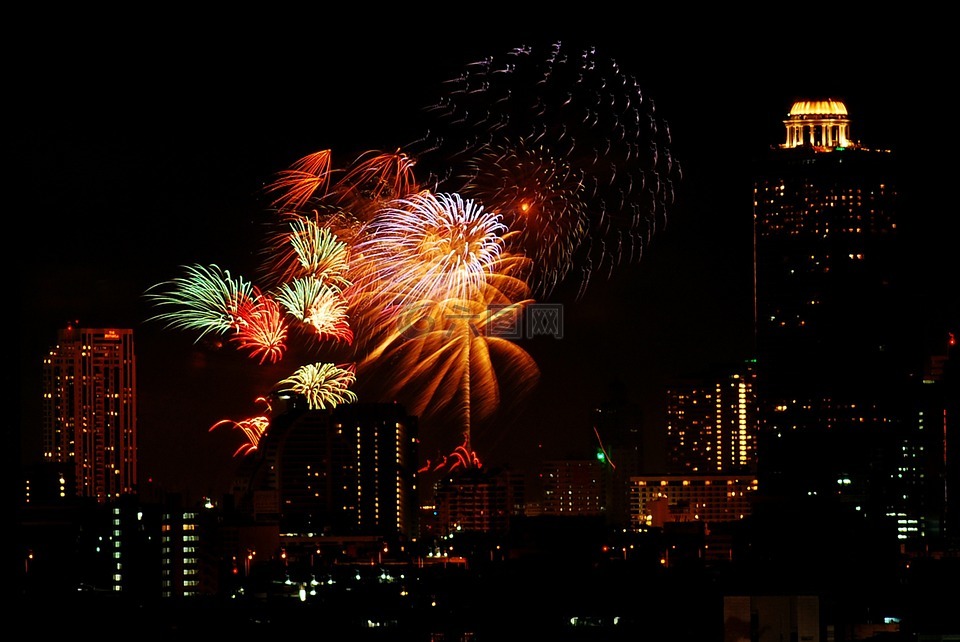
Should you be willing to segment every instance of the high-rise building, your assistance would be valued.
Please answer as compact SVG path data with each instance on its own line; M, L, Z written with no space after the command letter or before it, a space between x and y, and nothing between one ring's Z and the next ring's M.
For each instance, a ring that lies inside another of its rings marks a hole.
M892 533L898 495L898 476L903 465L904 440L914 402L916 359L911 344L917 333L904 302L908 289L903 263L898 159L892 151L865 147L851 137L851 122L844 102L830 99L794 102L785 121L787 139L760 158L754 169L754 303L759 418L758 473L761 494L768 498L821 502L847 509Z
M103 328L83 328L71 325L59 331L57 344L51 348L43 363L43 457L46 462L71 463L75 472L76 495L95 499L103 503L137 491L137 389L133 331L129 329Z
M675 474L717 475L752 472L756 470L756 438L757 426L753 362L746 362L740 366L707 375L677 379L668 386L666 416L667 420L666 447L668 472Z
M299 396L276 400L274 415L256 450L243 462L238 479L238 506L251 511L258 520L277 520L283 533L314 534L330 536L376 536L404 540L416 537L419 511L417 494L418 442L417 420L396 403L363 403L345 404L332 409L310 410Z

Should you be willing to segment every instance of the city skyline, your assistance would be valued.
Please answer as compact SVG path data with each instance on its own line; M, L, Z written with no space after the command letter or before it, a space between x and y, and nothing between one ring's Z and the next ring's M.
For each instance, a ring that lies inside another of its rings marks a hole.
M248 365L242 356L205 350L190 337L145 322L152 312L141 296L149 286L177 275L182 264L213 263L243 272L256 249L257 189L303 154L327 147L344 160L366 149L390 149L405 142L405 117L423 105L455 70L527 39L502 37L515 43L484 43L482 50L449 57L442 66L427 67L428 51L409 53L423 56L414 79L418 99L384 109L361 90L336 91L340 105L327 105L333 117L286 123L287 110L270 105L253 128L216 122L220 110L243 103L207 90L200 114L181 106L193 125L155 130L134 128L135 114L103 113L114 93L105 77L101 104L91 105L91 121L37 125L37 142L31 148L31 192L41 194L44 212L66 207L88 222L61 225L65 243L43 245L40 265L26 280L21 333L30 339L21 345L21 397L31 398L32 369L68 320L86 327L134 327L137 340L141 391L141 477L153 477L170 490L213 491L228 479L237 440L227 431L209 433L208 428L224 417L238 417L254 408L256 385L236 383L227 372ZM559 455L585 448L590 438L589 411L605 400L610 384L620 381L649 414L665 401L656 394L670 377L750 356L750 230L749 157L784 138L782 120L794 99L832 97L843 100L850 110L853 138L869 146L890 147L922 161L904 188L937 183L928 146L934 132L920 131L902 112L918 88L892 64L897 57L884 50L860 51L860 78L849 71L835 78L755 83L748 74L723 80L701 69L691 84L689 69L652 66L621 40L598 40L596 47L635 75L672 129L674 155L684 169L673 214L637 264L607 280L595 280L582 299L550 299L563 302L565 337L554 344L529 346L542 373L539 387L520 414L483 439L485 460L520 465L547 452ZM918 222L932 252L916 255L948 281L958 267L945 255L950 246L946 235L931 234L938 217ZM932 193L911 191L910 214L918 216L947 209ZM61 182L46 185L42 171L53 158L75 160L76 177L60 175ZM957 315L948 291L939 293L931 284L927 301L932 315ZM341 124L359 104L373 110L368 123L343 134ZM31 402L21 401L21 441L30 444ZM228 470L206 479L188 479L187 469ZM558 424L535 430L531 424L551 415ZM272 101L262 94L248 119ZM131 239L128 227L147 230L146 236ZM412 87L410 78L392 78L384 81ZM101 251L117 244L124 249L114 257ZM647 431L665 430L651 418ZM935 87L929 105L940 105ZM896 107L883 98L902 96ZM310 131L322 124L329 132Z

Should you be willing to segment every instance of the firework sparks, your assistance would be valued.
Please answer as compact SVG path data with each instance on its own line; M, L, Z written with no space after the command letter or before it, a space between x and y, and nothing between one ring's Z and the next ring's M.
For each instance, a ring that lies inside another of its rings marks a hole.
M496 270L507 229L498 216L471 200L465 200L456 194L438 194L422 192L397 201L377 214L367 227L365 236L355 247L356 254L362 258L362 272L355 280L355 293L376 302L375 308L401 310L424 301L440 301L448 299L473 299L486 287L489 275Z
M669 126L656 112L653 101L644 96L635 78L623 74L615 60L601 58L593 48L576 51L557 43L542 53L533 47L516 48L499 57L489 57L467 66L463 73L446 83L443 97L428 109L432 131L410 148L422 147L417 164L429 168L432 189L457 192L480 201L501 213L510 229L518 231L516 250L534 258L534 293L547 294L576 267L580 267L581 295L594 271L610 275L615 265L637 260L659 226L665 225L667 212L673 203L673 184L681 178L680 165L671 157Z
M275 247L276 251L271 254L267 270L272 280L281 283L305 276L309 276L329 286L342 289L350 285L347 275L349 256L348 246L330 229L309 218L293 217L284 233L280 235Z
M288 334L288 328L279 304L274 298L261 294L255 286L253 292L254 296L247 305L241 307L238 312L238 320L236 326L236 333L229 339L237 345L238 349L248 351L251 358L260 357L260 365L267 361L275 363L281 360L286 349L286 341Z
M330 339L351 344L353 339L353 333L349 325L349 308L346 300L338 288L331 287L312 277L306 277L281 285L276 297L284 306L288 313L315 330L320 339Z
M357 394L348 388L355 383L355 368L351 365L336 365L328 363L318 363L301 366L289 377L278 382L276 389L278 393L294 393L304 396L310 410L333 408L342 403L351 403L357 401Z
M229 426L240 430L246 438L246 442L240 445L233 456L248 455L259 448L259 443L269 426L269 420L268 416L271 410L269 402L266 398L261 397L256 400L267 405L267 409L265 414L248 418L240 421L236 421L228 419L224 419L214 424L209 430L211 432L222 426Z
M484 467L478 455L470 446L469 442L465 442L456 447L451 454L443 456L440 461L435 463L428 460L425 465L418 470L419 473L437 472L440 471L446 473L452 472L459 469L478 469Z
M254 301L257 295L253 284L240 277L234 279L228 270L223 270L216 265L207 266L194 265L185 267L186 276L158 284L148 289L146 296L158 306L171 307L170 311L156 315L147 320L165 321L168 328L200 332L197 341L208 333L225 334L238 328L244 312L256 308Z

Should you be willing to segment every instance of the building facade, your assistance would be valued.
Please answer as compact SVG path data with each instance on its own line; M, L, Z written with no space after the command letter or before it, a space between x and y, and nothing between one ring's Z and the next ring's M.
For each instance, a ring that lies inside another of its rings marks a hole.
M592 460L548 460L543 462L541 475L542 497L541 514L548 516L602 516L606 510L606 495L608 468L601 459Z
M662 528L666 523L681 522L701 522L707 525L740 521L751 515L753 495L757 490L758 484L756 478L749 477L709 475L705 476L672 476L635 477L631 479L631 513L634 517L633 530L641 530L646 527Z
M672 382L667 388L667 404L666 447L668 472L674 474L719 474L748 473L756 470L756 450L757 426L754 367L752 362L747 362L738 367L699 377L690 377Z
M102 503L136 492L137 482L137 401L136 368L133 331L129 329L105 328L83 328L72 325L58 332L58 341L49 351L43 362L43 457L46 462L71 463L75 472L75 489L78 496L94 498Z
M796 513L829 508L856 515L881 537L896 539L917 526L917 511L905 505L907 485L931 470L909 472L905 470L919 463L917 437L931 434L922 427L933 408L923 407L917 396L923 356L917 349L919 325L909 303L910 289L904 262L899 160L892 151L867 147L852 139L850 118L844 102L831 99L795 102L786 118L786 142L771 148L753 167L755 338L759 419L758 470L761 492L766 501L792 502Z
M419 511L417 493L418 439L416 418L408 415L398 403L365 403L345 404L329 410L310 410L302 400L293 397L275 402L276 411L258 446L241 465L236 492L237 504L261 522L277 521L282 533L303 535L308 533L332 536L380 536L404 540L416 537Z

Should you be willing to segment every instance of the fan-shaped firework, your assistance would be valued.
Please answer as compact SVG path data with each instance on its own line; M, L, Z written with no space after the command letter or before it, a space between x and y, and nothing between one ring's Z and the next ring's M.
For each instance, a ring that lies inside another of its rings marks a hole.
M428 108L430 132L409 148L420 166L431 174L424 183L439 191L459 192L502 214L505 224L517 233L514 249L534 259L533 292L545 295L572 270L580 272L581 287L588 283L591 273L601 270L607 276L616 264L638 259L673 203L673 186L680 177L680 166L671 159L669 128L633 77L623 74L615 60L602 57L592 48L575 50L558 43L545 50L523 47L467 65L463 73L447 82L441 100Z
M255 295L250 304L241 308L235 334L229 339L238 345L238 349L247 351L252 358L260 357L260 365L267 361L275 363L281 360L286 349L288 330L280 304L272 297L261 294L255 286L253 290Z
M289 313L303 323L313 328L321 339L331 339L351 343L354 337L348 321L348 303L338 288L331 287L312 277L305 277L280 285L277 297Z
M259 446L259 442L269 426L269 415L271 408L268 399L261 397L257 400L267 405L266 414L252 417L238 421L228 419L224 419L214 424L209 430L211 432L221 426L230 426L238 429L242 431L246 439L245 443L241 444L234 453L234 456L247 455L256 450Z
M299 159L287 169L279 172L275 179L266 188L267 194L273 195L272 205L281 212L300 211L313 200L322 199L331 185L332 155L330 150L322 150Z
M539 369L531 356L514 342L526 301L498 304L479 297L473 300L453 299L409 309L387 337L358 365L361 374L387 366L391 373L383 394L389 398L401 397L412 413L423 416L454 418L462 428L465 445L470 446L471 428L475 421L486 418L500 406L503 381L509 381L511 393L522 394L538 379Z
M267 271L272 282L284 283L305 276L310 276L329 286L342 289L350 284L347 276L349 252L348 245L337 236L330 228L323 226L313 219L309 218L292 217L288 224L288 229L278 237L279 241L270 256Z
M216 266L193 265L184 267L186 275L153 286L147 290L146 297L158 306L172 309L147 319L167 322L167 328L195 331L199 332L198 341L208 333L224 334L237 328L244 311L250 309L257 294L252 283L245 281L242 277L234 278L229 271Z
M355 369L352 365L340 366L328 363L318 363L301 366L289 377L277 383L276 389L278 393L290 392L304 396L308 406L311 410L332 408L343 403L351 403L357 400L357 395L348 388L355 383Z

